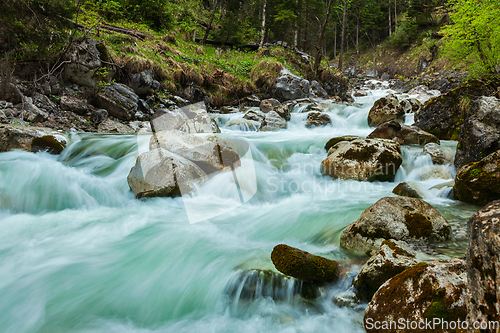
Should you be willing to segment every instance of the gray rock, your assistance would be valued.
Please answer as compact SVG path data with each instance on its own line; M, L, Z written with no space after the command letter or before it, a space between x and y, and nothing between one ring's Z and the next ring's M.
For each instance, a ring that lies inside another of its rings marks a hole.
M347 136L337 137L331 138L325 145L324 147L327 152L329 152L331 147L335 146L338 143L344 141L348 141L348 142L359 139L363 139L363 138L358 136L346 135Z
M405 99L400 101L397 105L396 108L398 113L401 114L410 114L415 113L419 111L422 105L422 103L418 100L414 98L408 98L410 99Z
M424 131L419 128L414 126L410 126L393 121L389 121L379 125L374 131L367 136L367 138L371 138L386 139L394 140L403 145L424 145L431 142L434 143L439 143L440 141L438 138L431 134Z
M99 125L98 126L98 132L103 133L117 133L130 134L135 132L132 128L126 125L111 119L106 119L102 121L101 121Z
M287 128L287 121L283 118L276 112L275 111L271 111L266 114L266 115L264 119L261 124L260 128L258 130L259 132L266 131L275 131L281 129Z
M327 114L318 112L312 112L307 115L307 120L305 126L309 128L314 127L325 126L331 124L331 119Z
M272 92L276 99L282 101L292 100L309 97L310 87L310 82L307 80L299 77L290 73L280 75L276 80L275 85L276 89Z
M389 239L402 240L408 242L417 242L446 241L451 239L452 235L450 225L446 220L436 209L426 202L422 200L414 198L400 196L398 197L386 197L381 199L364 211L358 220L350 224L341 234L340 243L341 247L356 252L364 254L372 254L378 249L383 241Z
M29 122L42 122L48 119L48 114L45 112L41 110L36 106L33 103L33 102L32 98L28 97L23 97L23 103L15 106L22 111L22 119Z
M351 141L342 141L338 143L330 148L328 157L322 161L321 169L323 174L331 176L332 178L351 179L361 181L386 181L394 179L397 171L402 162L401 152L399 144L391 140L375 139L359 139Z
M4 124L0 124L0 152L4 152L17 149L34 152L47 150L49 153L58 154L67 146L68 140L64 135L52 129L41 127L33 127L20 125Z
M402 109L397 108L398 100L396 96L392 94L388 95L388 96L381 98L375 102L373 106L370 110L368 117L368 126L375 127L385 122L392 120L402 120L404 113Z
M432 161L433 163L438 165L451 164L453 161L453 154L451 150L449 149L445 149L441 147L436 143L429 143L424 146L423 152L431 156Z
M101 87L96 95L95 103L97 107L107 110L110 116L116 117L121 120L133 120L138 109L138 104L139 98L130 88L123 84L117 83L111 83L113 84Z
M315 80L311 81L309 96L311 98L315 98L326 99L328 98L328 94L320 83Z
M500 321L500 287L498 279L500 268L500 201L493 201L480 210L472 216L468 223L468 232L470 236L470 242L467 254L467 286L468 298L466 299L467 307L467 319L471 327L474 322L487 322Z
M102 121L107 118L108 114L109 113L105 110L103 109L99 109L97 110L93 110L91 116L92 121L96 123L98 123Z
M192 192L196 186L201 184L208 179L207 175L197 166L192 162L182 157L172 153L164 149L159 148L148 152L143 153L137 158L135 166L131 170L127 178L128 183L136 198L138 199L148 197L175 197Z
M415 198L419 199L423 199L423 195L421 194L417 188L418 185L412 182L401 182L393 189L392 193L393 193L399 196L403 196Z
M243 116L244 119L260 122L265 118L265 113L262 112L257 110L248 110Z
M298 104L294 101L287 101L282 104L275 107L274 107L273 111L274 111L280 115L281 117L287 121L290 121L291 117L291 112L296 104Z
M260 103L260 111L264 113L266 113L273 110L274 108L275 107L281 104L277 99L272 98L270 99L262 100Z
M147 94L150 89L152 89L153 84L154 80L154 74L153 69L149 69L139 73L131 74L129 81L129 87L132 88L137 95L142 95Z
M71 111L77 114L82 115L86 115L91 109L86 100L80 99L76 97L72 96L62 96L60 101L60 105L63 110L67 111Z

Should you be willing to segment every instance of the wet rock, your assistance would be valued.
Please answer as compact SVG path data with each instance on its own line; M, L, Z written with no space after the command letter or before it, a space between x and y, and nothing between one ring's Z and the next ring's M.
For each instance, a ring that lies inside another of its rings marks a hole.
M367 91L365 90L356 90L353 94L354 97L363 97L368 95Z
M299 77L290 73L282 74L276 79L275 85L275 89L273 92L273 96L281 102L285 101L292 100L309 97L310 86L310 82L307 80Z
M500 149L479 161L468 164L459 169L455 178L454 193L458 200L465 202L468 202L480 205L484 205L491 201L500 199Z
M312 81L311 82L309 96L311 98L315 98L326 99L328 98L328 94L319 82L318 82L314 80Z
M438 262L419 263L395 276L383 284L373 297L365 311L364 320L364 325L367 332L382 332L386 333L428 331L451 332L456 330L442 330L440 325L434 330L424 326L422 330L410 329L397 329L396 325L389 326L390 321L397 322L401 317L405 323L410 322L418 323L426 320L432 322L435 317L450 322L464 321L468 312L465 305L467 277L465 261L457 259L453 259L448 261ZM379 329L375 329L374 322L380 323Z
M370 110L368 117L368 126L375 127L385 122L392 120L401 120L404 115L403 110L396 107L399 103L396 96L392 94L388 95L388 96L381 98L375 102L373 106Z
M313 127L325 126L329 124L331 124L331 119L327 114L318 112L312 112L307 115L306 127L310 128Z
M220 108L219 113L224 114L228 114L235 113L239 112L239 109L235 107L228 106L224 106Z
M178 129L189 119L187 115L179 108L176 108L171 110L169 109L160 108L155 110L155 113L150 121L152 125L153 131L158 132L165 130Z
M381 199L364 211L358 220L350 224L341 234L340 243L341 247L360 253L367 254L371 254L377 250L383 241L388 239L401 240L408 242L421 242L444 241L450 240L452 236L450 225L442 215L433 207L425 201L415 198L401 196L397 197L386 197Z
M338 264L336 261L330 260L323 257L317 256L293 247L283 244L275 246L271 254L271 259L277 270L286 275L291 276L304 281L313 282L332 282L338 279L339 275Z
M128 183L136 198L138 199L148 197L175 197L190 193L196 187L208 179L207 175L194 163L182 157L163 149L159 148L142 154L137 158L135 166L131 170L127 178Z
M357 289L358 293L362 300L369 301L381 285L391 278L418 263L416 256L416 252L413 250L404 242L392 240L387 240L382 242L381 246L367 262L362 267L359 273L353 281L353 286Z
M260 122L265 118L265 113L262 112L257 110L248 110L243 116L244 119Z
M102 121L107 118L108 114L108 113L106 110L102 109L92 110L91 118L93 122L98 123Z
M437 97L441 95L441 92L438 90L429 90L429 88L425 85L421 85L414 88L409 91L408 92L409 95L418 95L418 96L414 98L417 99L422 104L426 102L430 99L434 97Z
M405 99L400 101L397 105L396 107L398 111L397 110L398 113L409 114L415 113L419 111L422 105L422 104L419 100L412 98L408 98L410 99Z
M135 118L135 115L138 110L138 104L139 98L130 88L123 84L117 83L111 83L113 84L101 87L95 98L94 102L98 108L106 109L108 111L109 115L117 118L121 120L131 120Z
M150 140L149 149L152 150L159 148L165 149L173 153L189 160L197 165L201 169L208 174L222 170L230 170L241 165L240 159L237 153L231 149L219 144L205 140L194 135L176 130L166 130L154 134Z
M179 128L179 130L184 132L191 133L221 133L220 129L215 121L205 112L199 112L194 118L186 120Z
M357 136L345 135L347 136L336 137L332 138L326 143L324 147L327 152L331 149L330 148L334 146L338 143L344 141L348 141L348 142L359 139L364 139L361 137Z
M241 99L239 104L244 107L260 107L261 101L256 95L250 95L252 96L248 96Z
M226 123L226 127L232 127L232 126L236 127L241 130L250 131L256 131L260 127L261 123L262 120L258 121L250 120L242 118L234 118L236 119L232 119Z
M472 80L467 83L449 91L445 94L427 101L415 115L415 123L414 125L430 133L435 135L442 140L458 140L461 127L470 111L471 103L471 96L491 96L498 85L499 82L494 79L489 82L490 83L477 80Z
M130 127L117 121L111 119L107 119L105 120L100 122L98 126L98 132L103 133L119 133L128 134L136 132Z
M67 145L68 141L66 137L61 133L51 129L42 127L33 127L20 125L6 124L0 124L0 152L4 152L17 149L34 152L41 151L47 151L53 154L59 154Z
M291 112L296 104L298 104L294 101L287 101L275 107L274 107L273 111L277 113L284 119L289 122L291 118Z
M293 297L297 295L307 299L314 299L318 297L320 293L320 285L315 283L310 283L267 270L252 269L238 272L229 282L226 288L226 294L235 301L246 300L250 301L261 298L270 298L276 301L288 301Z
M86 100L77 98L78 97L70 96L62 96L60 100L60 105L63 110L73 112L79 115L86 115L91 109Z
M424 153L429 154L431 158L433 163L439 165L451 164L453 161L453 155L451 150L444 149L440 147L437 143L429 143L424 146L423 151Z
M272 98L270 99L262 100L260 103L260 111L266 113L273 110L274 108L275 107L281 104L277 99Z
M419 199L423 199L423 197L421 193L416 189L413 187L417 187L413 184L408 182L401 182L393 189L392 193L393 193L399 196L403 196L415 198Z
M359 139L351 141L342 141L330 148L328 157L322 161L322 174L331 176L332 178L351 179L362 181L386 181L394 179L397 171L402 162L401 152L399 144L391 140L373 139Z
M287 128L287 124L286 120L279 115L279 114L274 111L269 111L271 112L267 113L258 130L259 132L266 131L275 131L281 129Z
M128 86L133 89L134 92L138 95L144 95L148 93L150 89L152 89L153 84L154 80L154 74L153 69L149 69L138 73L134 73L130 75Z
M374 131L366 137L369 138L390 139L404 145L424 145L431 142L436 143L440 142L438 138L431 134L424 131L419 128L414 126L410 126L393 121L389 121L379 125Z
M106 78L102 78L102 75L99 75L98 69L106 65L104 62L109 62L109 54L104 44L94 39L83 39L73 43L70 49L66 54L69 62L65 67L63 74L64 79L82 86L89 87L96 87L98 80L104 79L106 82L110 82L114 74L114 70L108 67L106 70L108 74Z
M455 159L455 167L458 169L466 164L478 161L490 154L500 149L500 100L495 97L483 97L478 98L472 102L470 111L460 131L459 139Z
M487 322L500 321L500 286L498 282L498 278L500 271L500 201L495 201L490 203L473 215L468 223L468 232L470 236L470 242L467 254L467 288L469 297L467 299L468 321L470 325L477 321Z

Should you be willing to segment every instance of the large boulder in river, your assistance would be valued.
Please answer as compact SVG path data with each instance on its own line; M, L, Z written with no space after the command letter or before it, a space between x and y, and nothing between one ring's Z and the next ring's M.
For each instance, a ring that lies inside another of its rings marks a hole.
M273 96L281 102L309 97L310 86L310 82L307 80L290 73L282 73L276 80L275 84L275 88L273 92Z
M265 113L261 111L257 110L249 110L244 114L242 118L245 119L253 121L260 122L265 118Z
M416 256L416 252L409 247L405 242L392 240L383 241L381 246L367 262L363 266L353 282L353 286L357 289L358 294L361 299L369 301L381 285L394 276L413 266L418 263Z
M414 98L417 99L419 102L424 103L430 99L441 95L441 92L438 90L429 90L429 88L425 85L421 85L416 87L415 87L408 91L409 96L410 95L418 95Z
M138 108L139 97L126 85L118 83L112 83L111 85L107 85L100 87L99 92L95 95L94 103L98 107L107 110L110 116L116 117L121 120L132 120L135 118Z
M423 199L423 196L417 188L416 184L412 182L401 182L393 189L392 193L393 193L399 196L403 196L415 198L419 199Z
M500 201L494 201L487 205L472 216L468 223L468 230L470 237L470 242L467 254L467 272L468 282L467 287L469 296L467 299L468 321L470 325L477 321L487 322L500 321L500 285L498 281L500 274Z
M287 121L283 118L276 112L275 111L271 111L266 114L266 115L264 119L261 124L260 128L258 130L259 132L266 131L274 131L287 128Z
M415 113L419 111L422 105L422 104L419 100L412 98L408 98L410 99L406 99L402 100L398 103L396 107L398 110L397 114L411 114Z
M459 137L460 130L470 110L471 104L471 96L492 96L500 84L500 79L491 79L488 83L480 80L472 80L438 97L433 98L427 101L415 115L415 121L414 125L430 133L435 135L442 140L457 140Z
M294 107L297 103L298 102L292 101L287 101L275 107L274 107L273 111L277 113L284 119L289 122L291 118L291 113Z
M433 319L437 324L445 321L457 323L460 319L463 323L467 316L466 299L466 292L467 278L465 260L453 259L448 261L436 261L425 263L419 263L397 275L384 283L375 294L365 310L364 319L364 327L367 332L399 333L406 332L461 332L461 330L449 329L442 329L441 323L432 327ZM426 321L431 324L426 326ZM399 326L403 324L409 326Z
M281 103L277 99L271 98L270 99L266 99L261 101L260 104L260 111L264 113L266 113L273 110L275 107L280 105Z
M210 117L205 108L205 104L203 102L194 104L171 110L162 108L156 109L157 110L150 121L153 132L159 132L165 130L177 129L187 133L220 133L220 129L215 121Z
M480 205L484 205L491 201L500 199L500 149L478 162L473 162L462 167L457 173L455 180L454 193L458 200L472 203Z
M399 144L391 140L375 139L358 139L351 141L342 141L330 148L328 157L322 161L322 173L333 178L348 179L363 181L389 181L395 178L396 173L402 162L401 152Z
M304 281L315 282L332 282L338 279L339 273L338 264L337 262L320 256L314 255L296 248L294 248L284 244L276 245L271 254L271 259L277 270L286 275L291 276Z
M364 211L358 220L350 224L341 234L340 243L341 247L356 252L366 254L371 254L377 250L383 241L389 239L402 240L408 242L448 241L452 236L451 228L448 222L437 210L425 201L415 198L401 196L399 197L386 197L381 199Z
M208 174L226 169L229 170L241 165L240 159L237 153L231 149L224 146L201 138L194 135L177 130L165 130L167 131L156 132L150 139L149 149L153 150L158 148L162 148L189 160L195 164Z
M319 112L309 112L307 116L307 120L305 126L309 128L313 127L317 127L324 126L331 124L331 119L327 114Z
M500 100L494 97L483 97L473 100L469 114L460 131L459 139L459 143L457 147L455 159L455 166L457 169L469 163L478 161L490 154L500 149Z
M401 144L406 145L424 145L431 142L436 143L440 142L438 138L431 134L424 131L419 128L414 126L410 126L393 121L388 121L380 125L371 133L366 138L371 138L388 139L396 141Z
M392 120L401 120L404 115L404 111L397 108L398 100L396 96L392 94L388 95L388 96L381 98L375 102L373 106L370 110L368 117L368 126L375 127L385 122Z
M175 197L190 193L198 185L204 182L208 178L205 172L192 162L180 156L161 148L143 153L137 158L135 166L131 170L127 178L128 183L134 194L137 199L145 197Z
M345 136L331 138L329 141L328 140L324 147L327 152L331 149L330 148L334 146L338 143L344 141L348 141L348 142L359 139L363 139L362 137L349 135L345 135Z
M66 137L59 132L52 129L41 127L34 127L9 124L0 124L0 152L4 152L17 149L34 152L41 151L48 151L49 153L58 154L67 146L68 141Z

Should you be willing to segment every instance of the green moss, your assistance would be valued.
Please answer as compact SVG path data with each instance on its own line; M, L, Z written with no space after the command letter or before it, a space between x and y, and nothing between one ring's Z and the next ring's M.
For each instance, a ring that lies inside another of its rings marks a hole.
M447 320L451 319L450 318L450 314L443 302L439 301L435 301L430 305L424 313L423 316L428 319L439 318Z
M473 168L473 169L470 170L469 173L471 177L475 177L479 175L482 172L478 169Z
M419 213L407 213L405 216L405 224L408 230L411 237L419 239L420 238L427 238L432 235L433 230L431 221L425 216Z
M105 62L109 62L110 60L110 56L108 51L105 45L101 42L96 45L97 50L98 50L100 55L100 59Z

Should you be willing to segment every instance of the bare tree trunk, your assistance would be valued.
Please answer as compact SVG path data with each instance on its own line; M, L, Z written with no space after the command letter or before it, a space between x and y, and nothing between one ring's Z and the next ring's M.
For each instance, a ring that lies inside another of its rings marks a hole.
M356 53L359 54L359 16L357 16L356 34Z
M345 34L346 13L347 7L347 0L344 0L343 16L342 23L341 41L340 50L340 55L339 59L338 68L340 70L342 70L343 62L343 49Z
M264 43L266 27L266 12L267 0L263 0L262 18L261 33L261 37L260 41L259 48L262 48Z
M398 23L397 22L397 0L395 0L395 5L394 9L395 9L394 15L395 21L395 30L396 28Z
M334 29L334 57L335 59L337 55L336 51L337 53L337 25L335 22Z
M391 18L391 4L390 0L389 1L389 12L388 10L389 14L389 37L393 36L392 35L392 30L391 32L392 27Z
M218 0L214 0L214 6L209 23L207 27L205 35L203 39L202 44L206 44L205 43L208 37L208 35L210 31L212 26L213 20L217 6L217 4Z
M318 74L318 70L320 66L321 58L322 56L321 49L323 42L325 30L327 25L333 0L328 0L327 10L325 16L324 22L321 26L320 31L318 43L316 47L316 54L314 66L314 73L316 77Z

